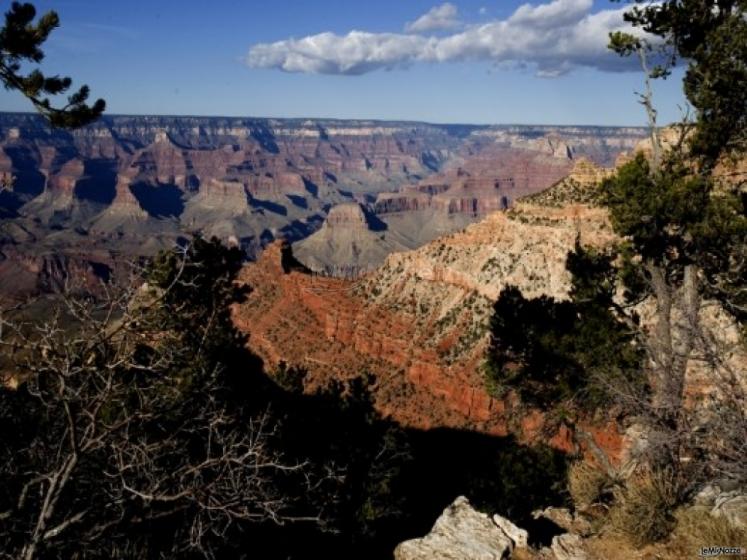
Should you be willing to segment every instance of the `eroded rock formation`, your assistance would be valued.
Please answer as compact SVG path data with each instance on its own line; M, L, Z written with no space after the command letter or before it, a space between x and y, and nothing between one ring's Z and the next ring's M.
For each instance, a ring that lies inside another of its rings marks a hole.
M357 262L332 263L328 271L348 273L377 265L389 251L416 247L440 235L455 230L506 204L506 199L547 181L569 165L569 155L584 154L602 163L619 152L625 142L616 147L612 139L638 140L643 132L635 129L540 127L484 127L395 122L127 116L105 117L84 129L69 131L49 129L38 115L0 113L0 176L13 179L11 188L0 191L0 242L17 247L7 258L19 252L45 259L51 254L72 255L105 252L124 258L138 258L173 244L179 237L198 232L240 245L251 259L273 239L303 240L321 227L330 207L355 200L367 205L367 211L376 214L375 196L383 192L404 192L406 201L397 208L380 205L386 216L386 231L356 243ZM424 195L423 212L415 211L407 186L418 185L415 196ZM437 180L447 185L438 193L428 185L428 178L443 171Z
M410 540L399 544L394 552L395 560L501 560L509 557L514 545L510 538L485 514L476 511L465 497L459 497L449 506L444 511L428 534L422 538Z
M405 424L425 428L440 426L462 427L502 435L518 430L533 438L542 432L542 418L529 415L514 425L505 403L489 397L480 370L487 339L487 324L494 300L506 284L515 284L529 297L545 294L566 298L571 280L565 268L565 257L579 234L584 242L601 246L614 239L604 211L579 205L562 209L519 204L511 213L497 212L460 232L443 237L417 250L391 254L379 269L353 282L295 271L284 272L281 265L282 246L272 244L255 264L246 266L240 278L255 289L246 303L235 309L236 322L251 334L251 348L264 358L271 370L282 362L308 369L310 386L369 372L377 374L376 405L381 412ZM594 434L606 449L619 450L621 439L603 428ZM574 447L569 432L560 432L552 439L555 446L567 449Z

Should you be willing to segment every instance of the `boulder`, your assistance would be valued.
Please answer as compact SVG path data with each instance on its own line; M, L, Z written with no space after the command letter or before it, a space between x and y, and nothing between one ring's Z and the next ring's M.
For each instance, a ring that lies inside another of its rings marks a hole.
M501 560L509 557L513 548L513 542L487 515L476 511L465 497L459 497L449 506L437 520L429 534L422 538L406 541L398 545L394 554L395 560Z
M574 534L567 533L557 536L552 539L551 549L556 559L557 560L587 560L589 557L584 547L581 537Z
M743 491L729 488L728 492L726 489L730 485L722 483L706 485L697 495L694 500L694 507L707 511L715 518L725 518L729 524L735 527L747 527L747 496Z
M713 508L711 511L711 515L718 518L723 517L734 527L747 527L747 496L737 491L719 494L715 499Z
M719 486L715 484L708 484L700 490L700 492L694 497L694 505L711 508L715 505L716 500L721 493L721 490Z
M526 548L528 545L528 532L525 530L520 528L507 519L497 514L492 517L494 522L511 540L516 548Z

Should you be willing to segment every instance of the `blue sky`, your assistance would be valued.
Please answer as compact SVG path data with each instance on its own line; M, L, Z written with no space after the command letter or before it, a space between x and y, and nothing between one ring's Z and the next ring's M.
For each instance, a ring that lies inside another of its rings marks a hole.
M512 0L453 0L449 3L421 0L128 0L36 0L38 11L57 10L62 26L49 38L44 70L73 76L76 84L88 83L94 96L107 99L109 113L402 119L435 122L643 125L645 117L633 94L642 87L641 74L604 51L604 36L619 23L621 4L598 0L533 0L529 3ZM677 119L682 100L680 71L656 88L662 122ZM1 91L0 110L30 110L28 103L17 93Z

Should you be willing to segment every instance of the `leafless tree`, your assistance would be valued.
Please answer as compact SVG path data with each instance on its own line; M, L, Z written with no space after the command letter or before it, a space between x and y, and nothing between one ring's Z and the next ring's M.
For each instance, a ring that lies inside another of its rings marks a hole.
M322 522L318 514L299 507L299 497L316 485L305 462L287 460L274 443L279 424L269 404L248 409L230 400L222 364L206 358L203 344L186 344L182 335L163 325L164 304L171 290L204 288L189 273L190 251L181 250L170 285L157 287L130 282L126 289L104 288L101 298L66 296L42 323L2 315L3 333L0 345L18 389L0 389L0 425L8 431L7 446L0 450L0 550L0 557L28 560L41 557L102 555L142 557L155 545L135 537L140 529L159 527L165 532L160 552L173 556L190 552L212 557L218 544L238 525L297 521ZM208 320L200 339L212 336Z

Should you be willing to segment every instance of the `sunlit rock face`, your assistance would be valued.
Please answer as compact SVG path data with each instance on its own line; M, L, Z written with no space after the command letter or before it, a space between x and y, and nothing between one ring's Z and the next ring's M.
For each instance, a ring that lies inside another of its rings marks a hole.
M424 537L403 542L396 547L394 554L395 560L449 560L464 559L501 560L509 557L514 547L513 543L506 533L485 514L476 511L465 497L459 497L448 507L436 521L430 532Z
M250 345L272 368L283 362L308 369L311 386L369 371L383 379L376 389L376 404L381 412L409 425L425 428L440 426L463 427L504 436L509 430L505 404L488 396L480 369L487 341L487 327L493 302L505 285L516 285L528 298L544 294L567 299L570 282L564 259L580 234L582 242L602 246L615 240L604 210L581 205L558 208L520 203L513 210L495 212L462 231L439 237L416 250L391 253L379 267L354 280L315 275L307 271L282 269L282 246L272 244L255 263L245 266L240 278L254 289L246 303L235 309L236 324L251 333ZM360 206L346 205L330 213L333 220L308 240L321 240L321 234L328 229L373 233ZM542 417L527 417L525 431L528 435L542 432ZM568 434L558 434L555 445L568 448Z

